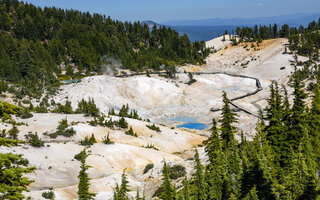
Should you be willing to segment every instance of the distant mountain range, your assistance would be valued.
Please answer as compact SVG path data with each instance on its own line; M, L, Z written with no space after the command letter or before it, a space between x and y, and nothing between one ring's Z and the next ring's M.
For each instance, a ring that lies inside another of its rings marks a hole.
M156 26L160 26L162 25L150 20L145 20L147 21L141 21L141 24L146 24L150 27L148 28L151 28L156 25Z
M169 27L175 30L179 33L179 35L187 34L188 36L191 41L199 41L203 40L206 41L221 35L222 34L227 30L227 31L231 32L231 31L236 29L236 26L174 26L166 25L166 27ZM158 27L163 25L150 20L146 20L148 21L141 21L141 24L147 24L151 30L155 25Z
M320 13L309 14L305 14L301 13L302 14L285 15L281 15L272 17L254 18L230 18L228 19L216 18L197 20L174 20L163 22L162 24L170 26L235 26L256 25L254 24L263 25L267 25L276 23L280 25L285 24L287 24L291 26L301 26L299 25L307 26L310 21L314 20L318 21L320 17Z
M276 23L279 25L287 24L290 26L295 26L297 27L301 25L306 26L312 21L314 20L318 21L320 17L320 13L314 14L305 14L283 15L271 17L259 18L237 18L223 19L217 18L198 20L174 20L161 23L162 24L152 21L142 21L141 24L148 24L150 30L155 25L159 26L164 25L176 30L180 35L187 34L191 41L202 40L207 41L214 38L224 34L225 30L230 31L235 30L237 26L252 26L256 24L259 25L267 25Z

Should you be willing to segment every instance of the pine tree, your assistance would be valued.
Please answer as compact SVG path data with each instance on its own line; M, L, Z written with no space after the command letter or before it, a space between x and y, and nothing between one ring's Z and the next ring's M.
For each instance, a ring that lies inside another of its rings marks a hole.
M195 188L194 195L194 199L201 200L205 200L207 199L206 188L206 184L204 178L203 166L202 165L199 156L198 150L196 149L195 148L195 152L194 161L195 161L194 166L195 173L193 175L194 182Z
M224 91L222 96L224 105L222 109L222 113L221 126L220 131L221 129L221 137L223 140L223 147L226 148L230 147L235 142L234 135L236 131L236 129L233 125L233 123L237 122L236 117L237 116L231 109L229 103L230 105L230 100L229 100L225 91Z
M128 187L129 187L128 184L129 183L125 174L125 173L124 171L121 178L121 182L120 189L118 185L117 184L116 188L114 192L114 196L113 199L116 200L129 200L128 193L130 191Z
M289 100L288 93L288 92L285 86L283 86L284 95L283 98L283 104L282 106L283 108L282 121L286 129L290 128L289 127L290 121L290 117L291 113Z
M163 182L161 186L162 190L162 193L160 195L160 199L165 200L173 200L175 197L175 193L174 189L175 189L173 185L171 184L169 176L168 168L165 160L164 163L162 171L163 176L162 180Z
M26 160L22 158L22 155L20 155L9 153L6 154L0 153L0 189L1 199L10 199L15 200L24 199L23 192L28 192L27 186L34 182L28 178L23 175L31 173L36 169L33 167L26 167ZM17 146L20 142L16 140L6 139L0 137L0 146Z
M245 197L246 198L241 199L244 200L260 200L257 194L256 187L254 186L250 191Z
M89 193L90 182L89 184L90 179L88 176L87 172L86 172L90 166L86 165L86 159L88 156L86 152L86 147L81 153L81 161L80 159L81 164L80 169L81 167L78 178L79 178L78 191L78 199L81 200L89 200L94 199L95 194L90 192Z
M319 83L316 83L313 91L312 106L310 112L309 111L308 124L311 144L314 149L314 155L316 156L316 160L315 161L317 164L317 169L320 169L320 96Z
M189 182L187 176L186 175L183 181L183 199L186 200L190 200L189 184Z
M306 127L306 116L307 118L305 111L306 109L304 100L306 97L306 95L303 90L303 84L299 77L298 76L296 72L293 77L293 82L292 86L294 87L294 91L293 93L294 97L294 101L292 109L292 114L290 118L290 128L288 134L288 139L294 151L297 151L300 143L305 131L308 130L304 127Z
M209 159L209 163L206 167L205 174L205 180L207 187L207 194L209 199L221 199L222 193L222 187L225 177L226 170L226 166L224 154L222 147L221 141L219 137L217 125L217 124L214 118L213 120L213 126L211 129L212 132L209 138L203 143L207 146L205 146L205 151Z
M290 159L288 152L288 149L290 145L287 140L287 129L288 129L283 123L283 109L281 100L281 96L279 93L278 85L276 83L272 83L270 87L270 93L271 91L270 97L268 100L267 114L268 126L266 127L267 137L268 141L269 141L272 148L275 153L275 161L277 165L282 167L288 164L288 160Z
M219 131L217 127L217 123L215 119L213 117L213 125L211 129L211 134L209 138L205 141L204 140L205 147L205 151L208 157L209 157L209 161L212 165L213 164L215 159L216 159L217 155L216 156L216 151L221 149L221 147L219 135L218 131Z
M308 173L308 167L306 164L306 160L302 152L301 151L301 146L299 146L299 152L297 153L292 153L293 157L291 161L286 174L281 181L286 189L287 193L285 195L287 196L283 196L280 198L285 199L297 199L303 194L304 188L304 187L307 183L306 178L308 178L309 174Z

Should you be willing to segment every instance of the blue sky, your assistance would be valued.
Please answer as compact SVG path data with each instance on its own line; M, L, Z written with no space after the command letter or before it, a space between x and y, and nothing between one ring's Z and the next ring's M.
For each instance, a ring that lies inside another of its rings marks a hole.
M194 19L219 18L239 18L266 17L286 14L305 13L316 13L320 12L320 0L238 0L28 0L26 1L41 7L48 6L53 6L62 8L73 9L84 11L95 12L109 16L114 19L125 21L146 20L152 20L158 22L163 22L169 20Z

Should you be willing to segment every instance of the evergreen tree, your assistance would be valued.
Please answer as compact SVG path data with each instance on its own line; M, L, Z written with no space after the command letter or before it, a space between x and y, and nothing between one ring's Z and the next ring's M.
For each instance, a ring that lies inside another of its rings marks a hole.
M236 129L233 123L237 122L236 118L236 114L232 111L229 105L230 101L227 97L226 92L223 92L223 101L224 105L222 111L221 125L220 132L221 130L222 145L222 149L224 154L226 165L226 178L222 186L225 187L223 192L228 192L222 195L229 198L233 196L234 197L238 197L239 193L240 184L239 180L241 177L242 170L241 161L239 154L237 143L234 136Z
M183 181L183 199L186 200L190 200L189 184L189 182L187 176L186 175Z
M292 85L294 89L293 96L294 94L294 100L292 108L292 114L290 118L290 128L288 134L288 139L294 151L297 151L300 143L305 131L307 130L306 127L306 114L305 110L306 110L304 99L306 98L306 95L303 90L303 83L297 75L296 72L293 78L293 83Z
M221 129L220 127L221 133L221 137L223 140L223 147L226 148L230 147L231 146L235 143L234 135L236 131L236 129L233 125L233 123L237 122L236 118L236 114L232 111L229 104L230 104L230 100L229 100L225 91L224 91L222 96L224 105L222 109L222 117L220 123L221 121Z
M245 197L246 198L241 199L244 200L260 200L257 194L256 187L253 187L250 191Z
M288 92L285 86L283 86L284 95L283 98L283 106L282 104L283 110L282 119L283 125L284 125L286 129L288 129L290 124L290 120L291 112L289 100Z
M0 152L0 187L1 199L8 199L17 200L26 198L22 192L28 192L27 186L34 182L28 178L23 175L31 173L36 169L33 167L26 167L28 162L20 155L9 153L5 154ZM0 137L0 146L15 146L22 142L16 140L6 139Z
M313 93L312 104L310 112L309 111L308 124L311 144L314 149L314 155L316 156L316 160L315 161L317 164L317 168L319 171L320 167L320 95L319 84L317 83L314 88Z
M162 193L160 195L160 199L165 200L171 200L175 199L175 189L173 185L171 184L169 176L168 168L166 162L167 161L164 161L163 170L162 168L163 179L162 177L163 182L161 186L162 189Z
M81 153L81 161L80 159L81 164L80 169L81 167L78 178L79 178L78 191L78 196L79 200L89 200L94 199L95 194L90 192L89 193L90 182L89 184L90 179L88 176L87 172L86 172L90 166L86 165L86 159L88 156L86 152L86 147Z
M276 157L275 157L277 165L282 167L288 164L289 155L288 153L288 149L290 145L287 141L287 137L286 133L288 128L283 124L283 109L281 99L281 95L280 95L277 83L272 83L270 87L270 97L268 100L267 114L268 126L266 127L267 137L268 141L269 141L272 148L275 153Z
M225 177L226 170L226 166L224 154L222 147L221 141L219 137L217 125L217 124L214 118L213 120L213 126L211 129L212 132L209 138L203 143L207 146L205 146L205 151L209 159L209 163L206 167L205 174L205 181L207 185L207 194L209 199L221 199L222 195L222 187Z
M129 200L128 193L130 191L128 187L129 187L128 184L129 183L126 177L125 172L123 172L121 182L120 188L119 189L118 184L114 192L114 196L113 199L116 200Z
M201 163L197 149L195 149L195 153L194 162L195 160L194 167L195 172L193 175L194 182L195 188L194 195L194 199L201 200L206 200L207 198L206 189L206 185L204 177L203 167Z

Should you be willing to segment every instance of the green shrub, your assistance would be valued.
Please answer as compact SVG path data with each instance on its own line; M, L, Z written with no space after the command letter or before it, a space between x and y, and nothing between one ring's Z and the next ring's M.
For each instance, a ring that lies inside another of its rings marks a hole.
M93 126L97 126L98 124L98 122L95 116L94 119L90 121L89 120L89 125Z
M67 119L62 119L64 120L59 121L59 124L57 128L57 131L48 135L50 136L48 137L52 138L56 138L58 136L71 137L76 134L76 132L73 128L69 128L68 130L68 123Z
M11 121L12 119L10 115L16 115L20 110L21 112L22 108L14 105L7 102L3 101L0 100L0 118L2 118L2 121L7 121L7 120Z
M117 123L116 123L118 127L123 128L128 128L128 124L124 118L125 117L121 117Z
M109 137L109 132L106 138L105 136L102 141L103 143L109 145L107 144L112 144L115 142L111 141L111 139Z
M8 86L8 85L5 81L1 80L0 83L0 93L7 91L9 87Z
M145 146L143 147L145 148L153 149L159 151L159 149L157 147L152 144L148 144L149 145Z
M51 199L52 200L56 197L55 196L53 191L47 191L49 192L44 192L42 193L42 197L46 199Z
M107 121L106 119L105 124L105 126L109 128L114 128L114 121L113 123L112 118L111 118Z
M33 117L33 115L28 108L24 108L22 109L18 112L18 116L23 119L25 119Z
M154 165L153 163L149 163L149 165L148 163L144 169L143 174L145 174L151 169L155 166Z
M100 111L99 110L96 106L95 102L94 102L93 98L89 98L88 102L83 99L78 103L78 107L76 111L76 113L86 114L84 115L86 116L93 116L98 117L100 115Z
M115 116L116 114L114 108L111 108L110 110L109 108L108 115L112 115Z
M152 130L159 132L161 132L160 128L158 127L154 124L152 125L147 125L145 126Z
M173 179L174 180L178 178L183 177L186 175L186 170L184 166L180 165L175 165L171 166L168 166L168 170L170 179Z
M25 136L28 141L28 142L31 146L38 147L42 147L44 146L44 142L40 139L37 133L33 134L31 133L33 132L30 132L26 135Z
M67 100L65 104L66 105L63 105L59 103L57 105L58 107L54 110L52 111L56 113L72 114L74 113L73 108L72 110L71 102Z
M19 131L20 132L14 123L13 126L8 132L10 136L11 139L17 139L18 135Z
M90 138L86 136L85 139L80 141L80 144L84 146L90 146L94 144L95 142L96 144L96 140L94 134L92 134Z
M194 79L192 73L189 72L188 74L189 80L187 83L189 85L191 85L197 81L198 80Z
M79 161L81 160L84 155L85 155L83 151L81 151L81 152L75 155L74 158Z
M136 137L138 136L137 133L134 132L131 126L130 129L125 132L126 135L128 135Z
M48 113L48 111L47 107L42 106L39 106L35 107L34 111L37 113Z

